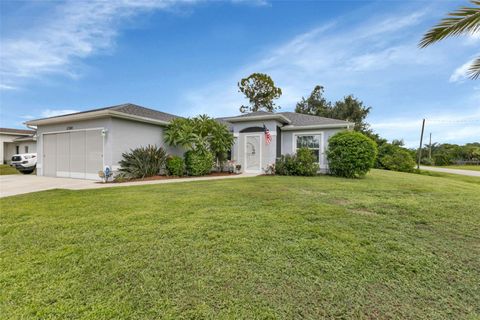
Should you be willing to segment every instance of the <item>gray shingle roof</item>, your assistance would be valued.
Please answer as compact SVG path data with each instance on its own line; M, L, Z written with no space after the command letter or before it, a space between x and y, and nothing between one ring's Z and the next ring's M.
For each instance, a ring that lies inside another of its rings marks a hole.
M24 135L31 135L35 134L35 131L31 130L20 129L8 128L0 128L0 132L3 133L19 134Z
M294 126L302 126L325 125L329 125L344 124L346 125L350 122L346 121L311 115L302 114L293 112L279 112L275 113L263 111L258 111L240 115L233 117L220 118L218 120L227 121L231 118L233 123L234 119L243 119L251 117L266 116L272 116L272 117L280 115L284 117L290 121L289 125Z
M91 113L106 110L110 110L136 116L158 120L168 122L175 118L181 118L178 116L174 115L152 109L129 103L107 107L88 110L80 112L62 115L46 118L31 120L36 121L48 119L55 119L75 115Z
M148 118L164 121L168 122L176 118L181 118L181 117L171 114L147 108L133 104L129 103L121 105L108 108L110 109L127 114Z
M303 114L292 112L279 112L291 121L291 125L296 126L322 125L339 124L346 124L350 122L341 120L323 117Z

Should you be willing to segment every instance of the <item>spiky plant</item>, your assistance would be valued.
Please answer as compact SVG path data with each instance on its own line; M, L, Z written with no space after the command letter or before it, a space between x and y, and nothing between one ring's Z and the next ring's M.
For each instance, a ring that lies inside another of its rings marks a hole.
M123 159L119 162L120 166L119 172L119 176L125 179L135 179L153 176L160 174L161 170L165 168L166 157L166 153L163 148L151 145L147 145L149 146L137 148L122 154Z
M423 48L446 38L456 36L468 34L475 34L480 33L480 0L471 0L471 3L476 7L463 7L453 12L449 13L447 18L442 19L439 23L426 33L418 45ZM475 59L469 68L468 73L471 79L477 79L480 75L480 57Z

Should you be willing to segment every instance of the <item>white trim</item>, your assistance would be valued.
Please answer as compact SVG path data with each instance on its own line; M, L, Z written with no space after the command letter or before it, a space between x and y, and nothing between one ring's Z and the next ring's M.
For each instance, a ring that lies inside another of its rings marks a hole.
M97 127L99 128L94 128L76 129L68 130L54 131L41 133L41 135L55 134L62 133L72 132L85 131L103 130L105 129L102 127Z
M276 120L280 119L284 121L284 122L289 124L292 122L288 118L280 114L271 114L273 115L268 115L248 116L242 117L242 116L223 118L223 120L231 123L240 122L246 122L260 120Z
M353 123L343 123L341 124L333 124L317 125L299 126L289 125L282 127L282 131L294 131L298 130L317 129L337 128L349 128L350 125L353 125Z
M167 125L170 123L168 121L164 121L125 113L113 110L103 110L99 111L95 111L80 113L78 113L49 118L28 121L24 123L28 126L33 125L35 126L51 124L71 122L78 121L86 120L94 118L107 117L112 117L128 119L132 120L160 125Z
M26 134L28 133L24 133L6 132L0 131L0 134L12 136L31 136L36 133L34 132L30 133Z
M244 137L244 156L243 154L244 162L244 172L247 173L261 173L262 169L262 134L245 134ZM247 137L259 137L259 170L247 170L247 156L246 158L247 152Z
M304 131L306 132L301 132L293 133L292 136L292 148L293 153L296 153L297 149L296 137L299 136L320 135L319 158L319 165L320 169L325 169L326 165L323 160L323 156L325 151L324 140L324 132L322 131Z

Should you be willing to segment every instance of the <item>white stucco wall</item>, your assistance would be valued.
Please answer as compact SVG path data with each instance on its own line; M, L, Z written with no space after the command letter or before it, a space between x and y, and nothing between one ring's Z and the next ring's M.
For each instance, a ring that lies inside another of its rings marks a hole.
M141 146L154 145L164 147L168 154L183 155L183 151L177 148L166 147L164 143L163 127L157 125L118 118L105 117L96 119L42 126L38 126L37 131L37 151L38 155L37 170L37 175L43 175L42 167L43 153L43 134L55 132L68 132L73 130L92 129L99 129L106 130L104 137L104 165L110 166L114 171L118 170L118 163L122 158L122 153Z
M336 133L345 129L334 128L336 129L315 129L309 130L287 131L282 131L281 136L281 142L282 146L281 151L282 155L288 154L292 154L296 152L296 141L294 141L294 136L297 134L305 134L309 133L314 134L321 134L322 136L320 158L320 169L325 171L328 167L328 164L325 153L328 148L328 139Z
M240 122L232 124L233 129L233 133L236 138L235 143L232 149L232 159L242 166L242 171L246 168L245 158L245 144L247 135L260 135L261 157L261 166L262 170L267 167L267 165L275 163L276 157L277 131L277 126L282 125L273 119L268 121L256 121ZM266 144L264 132L257 132L239 133L244 129L252 127L263 127L264 123L268 129L272 137L272 141L268 145Z
M182 156L184 151L178 148L174 148L166 145L164 142L164 127L157 125L122 119L113 118L111 124L111 130L106 134L110 136L112 149L109 161L114 171L118 168L118 163L122 158L122 153L127 152L131 149L134 149L141 146L154 145L165 148L167 153Z

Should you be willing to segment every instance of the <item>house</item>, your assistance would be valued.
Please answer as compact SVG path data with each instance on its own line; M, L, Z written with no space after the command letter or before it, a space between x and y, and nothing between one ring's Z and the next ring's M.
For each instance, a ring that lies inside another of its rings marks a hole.
M37 174L47 176L98 179L98 171L109 165L114 172L119 169L118 163L122 158L122 153L138 147L150 144L164 147L169 154L182 155L184 151L179 148L174 148L164 144L164 130L171 120L179 117L174 115L128 103L110 107L53 117L28 121L27 125L37 127L38 156ZM308 147L314 151L322 170L327 168L325 153L329 137L338 131L353 128L353 123L345 121L288 112L271 113L267 112L254 112L233 117L219 118L217 120L227 125L236 139L231 152L231 159L242 165L242 171L260 173L269 163L274 163L276 158L283 154L295 153L298 147ZM270 131L271 141L267 144L264 127Z
M35 131L31 130L16 129L8 128L0 128L0 158L3 164L8 164L14 154L27 153L36 153L36 140Z

